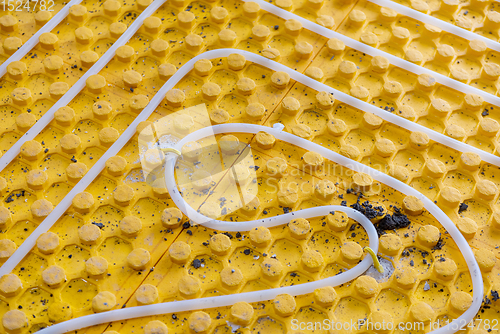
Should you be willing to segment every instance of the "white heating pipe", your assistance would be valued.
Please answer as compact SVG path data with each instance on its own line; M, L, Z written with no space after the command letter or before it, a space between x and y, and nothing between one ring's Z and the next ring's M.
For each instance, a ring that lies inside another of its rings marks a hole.
M53 224L59 219L70 206L74 196L85 190L104 168L106 160L117 154L121 149L133 136L139 123L147 119L162 101L166 93L171 89L188 73L192 70L194 63L200 59L207 59L223 58L232 53L237 53L245 56L248 60L276 71L285 71L289 73L291 78L318 91L323 90L334 93L338 100L352 101L352 105L360 109L377 114L382 113L398 125L405 124L411 129L415 128L435 136L442 136L453 144L453 140L423 127L395 115L382 111L378 108L335 90L283 65L258 55L243 50L225 49L218 49L205 52L193 58L178 70L161 88L148 105L135 119L119 138L94 165L80 181L61 201L56 207L4 264L0 269L0 277L11 272L15 267L28 253L34 246L39 236L48 231ZM306 141L308 143L301 146L312 150L335 162L357 171L361 171L407 195L414 195L423 201L425 207L448 231L457 244L462 253L467 264L473 281L473 302L471 306L459 319L472 319L480 308L483 292L481 273L471 249L464 238L449 218L431 201L414 189L403 183L357 162L353 161L316 144ZM230 132L242 132L246 129L251 129L248 124L228 124L202 129L194 133L203 137L207 132L212 133L223 130L223 126L232 126ZM295 144L300 143L305 140L285 132L278 133L268 127L264 127L266 131L276 135L276 138ZM433 332L433 334L455 333L450 328L455 324L458 319L448 325ZM156 309L157 305L141 306L147 309ZM100 319L111 311L98 316L93 319ZM135 311L138 316L143 313ZM173 191L173 198L177 195ZM114 321L111 317L109 321ZM123 310L112 311L118 312Z
M464 38L470 41L475 40L479 40L485 43L490 49L500 52L500 43L485 37L464 29L452 24L423 13L390 0L367 0L382 7L386 7L394 9L399 13L405 16L410 17L421 22L431 25L460 37Z
M99 59L64 95L21 137L14 144L4 155L0 157L0 172L12 162L20 152L21 146L27 141L33 140L54 118L54 114L58 109L67 105L86 85L86 80L92 75L99 73L109 62L115 55L117 48L126 44L130 39L138 30L142 26L144 19L150 16L162 5L167 1L165 0L154 0L134 21L124 33L112 45Z
M295 14L287 11L263 0L241 0L245 2L255 2L259 4L262 9L286 20L293 19L300 21L304 28L327 38L336 38L340 40L347 46L351 48L367 54L373 57L378 56L382 56L388 59L390 63L396 66L419 75L423 74L427 74L435 78L437 82L443 85L466 94L476 94L481 96L486 102L500 107L500 98L496 96L438 73L400 58L388 53L362 43L351 38L317 24Z
M210 308L230 306L240 301L251 303L274 299L277 295L286 293L294 296L308 294L319 288L329 286L337 286L353 280L364 273L373 263L370 256L366 256L363 260L353 268L337 275L316 281L302 284L259 291L213 297L193 299L120 309L107 312L80 317L48 327L40 331L41 334L58 334L113 321L119 321L133 318ZM366 217L356 210L346 207L333 205L310 208L276 217L268 218L267 226L277 226L288 223L293 218L308 218L327 215L332 211L344 211L348 216L362 225L366 231L369 238L369 247L378 252L378 236L373 224Z
M374 179L408 196L415 196L423 202L425 209L441 223L458 246L467 264L473 285L473 301L469 309L456 319L447 325L429 332L433 334L452 334L459 330L462 325L470 323L481 307L484 289L481 272L471 248L457 227L450 219L436 204L412 187L398 180L367 166L336 153L322 146L284 131L259 125L235 123L217 125L198 130L186 136L173 147L180 151L183 145L192 141L196 141L215 134L228 133L240 133L255 134L261 131L269 133L277 139L297 146L309 151L318 153L327 159L352 170L370 175ZM281 216L265 219L243 222L230 222L215 220L204 216L189 206L177 189L174 173L175 163L178 157L172 154L173 158L167 160L165 171L165 181L170 195L176 206L195 222L203 224L208 227L228 231L247 230L259 226L275 226L276 222L283 222ZM299 210L296 215L300 214Z
M41 34L52 31L67 16L70 8L74 5L80 4L82 0L72 0L66 5L53 17L42 27L29 39L12 55L3 63L0 66L0 77L6 74L7 68L9 64L15 61L19 61L39 43L39 38Z

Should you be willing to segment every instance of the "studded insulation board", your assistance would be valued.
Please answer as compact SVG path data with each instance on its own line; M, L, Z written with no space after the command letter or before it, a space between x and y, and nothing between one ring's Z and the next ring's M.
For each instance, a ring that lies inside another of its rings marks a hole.
M391 1L382 1L389 6L383 7L368 1L358 1L336 30L341 33L374 48L424 67L443 75L493 94L497 92L496 84L500 69L497 65L498 52L489 50L484 42L476 39L468 40L434 26L400 14L390 7ZM305 18L316 21L323 25L322 16L322 11L306 15L290 1L273 2L277 6ZM496 33L495 28L491 28L491 33L476 35L489 38ZM439 7L445 12L450 13L446 5ZM496 12L493 8L490 12L494 16ZM495 7L496 2L492 1L492 7ZM345 1L340 3L345 5Z
M73 200L73 204L8 276L0 278L0 310L3 332L33 332L53 324L95 313L143 305L270 289L320 280L350 270L362 257L368 238L360 225L339 213L246 232L226 233L191 224L176 208L167 191L146 179L139 134L164 118L195 106L206 105L207 115L189 114L178 125L178 131L221 123L283 124L285 130L402 180L439 205L469 241L484 277L484 305L476 317L485 323L467 331L482 333L499 317L498 243L500 226L498 214L498 167L480 161L475 154L463 154L428 139L425 134L403 129L289 79L287 75L234 56L196 62L194 70L187 74L117 155L107 161L105 170ZM52 122L32 141L26 142L19 156L2 171L3 187L1 261L5 262L119 137L169 77L195 55L224 46L262 54L327 85L496 155L498 126L496 109L475 96L467 96L388 64L383 58L374 59L306 30L295 21L284 20L263 11L252 2L169 2L162 6L108 64L67 107L57 111ZM284 295L262 302L112 322L79 331L83 333L167 333L205 332L210 333L299 333L294 323L329 320L339 324L353 319L401 322L423 321L427 326L419 332L430 332L432 324L456 318L468 308L472 299L471 276L455 243L434 217L421 208L423 203L303 149L264 134L252 135L228 134L212 138L221 150L198 163L184 154L175 173L185 198L196 210L231 221L246 221L328 204L354 206L372 217L381 230L379 257L386 270L382 275L372 268L360 278L338 287L327 287L299 297ZM39 57L23 59L26 69L18 80L9 73L1 79L12 87L6 93L3 117L12 121L4 130L2 149L7 150L36 120L28 109L43 113L63 94L52 96L45 83L50 79L71 86L85 69L84 51L103 52L113 41L111 24L134 19L149 3L130 4L111 1L83 3L69 12L84 13L76 23L63 21L68 47L56 46L53 51L37 46ZM363 12L374 17L384 10L364 3L278 1L277 5L353 38L362 32L349 26L350 17ZM51 73L44 62L52 55L63 61L58 74ZM92 39L85 47L76 37L81 26L90 27ZM33 98L13 93L21 86L29 88ZM239 195L244 191L256 195L249 203ZM102 7L114 9L114 15L100 13ZM195 170L211 173L195 179ZM48 106L41 108L40 91ZM231 169L235 174L217 172Z
M0 42L2 46L2 49L0 53L0 64L2 63L30 38L57 13L64 7L65 3L54 2L45 8L50 7L50 10L40 11L35 12L26 10L27 8L10 11L9 9L13 6L18 7L22 3L18 2L16 5L12 0L9 7L9 2L0 5ZM34 8L33 7L30 3L30 8Z
M479 35L484 36L498 42L498 25L500 21L498 13L498 2L492 1L471 1L463 2L453 1L443 2L442 6L438 1L432 2L420 1L397 1L396 2L423 13L431 15L439 19L453 24L463 29L471 31Z

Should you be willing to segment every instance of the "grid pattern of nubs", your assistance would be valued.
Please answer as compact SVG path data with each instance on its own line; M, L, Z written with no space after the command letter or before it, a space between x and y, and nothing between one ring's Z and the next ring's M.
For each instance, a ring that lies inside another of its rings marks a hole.
M50 213L52 209L128 126L170 75L193 56L206 50L223 46L218 34L221 30L238 32L231 45L239 44L240 48L257 52L265 48L265 43L256 42L252 37L252 24L268 33L267 38L277 41L283 38L283 29L274 29L268 21L272 18L264 15L252 23L252 19L237 19L242 15L241 10L231 15L227 14L222 21L209 16L211 10L216 17L222 7L199 3L179 4L180 8L168 3L157 11L156 16L150 18L126 46L119 48L116 56L97 77L91 77L94 81L64 108L58 110L53 121L32 141L23 146L29 153L24 151L1 173L5 205L14 218L2 225L2 230L9 232L18 221L30 220L30 226L19 239L18 245L28 236L40 220ZM220 82L221 92L208 98L222 108L230 109L235 106L241 110L241 97L234 93L234 86L238 77L222 69L213 74ZM29 100L29 104L23 106L25 113L18 109L10 96L4 115L16 123L23 123L25 132L30 126L25 124L44 102L47 110L55 101L50 98L39 100ZM249 71L252 80L266 91L257 93L266 103L276 104L280 97L271 95L265 84L270 80ZM306 60L297 64L294 60L294 51L290 52L285 46L278 46L270 53L291 66L292 62L302 70L307 64ZM202 81L195 76L184 78L180 85L188 98L201 89ZM20 136L19 124L13 124L3 136L2 146L7 150ZM319 50L316 37L300 33L295 39L310 46L313 54ZM175 16L180 11L194 15L184 19L189 23L180 23ZM203 76L212 69L201 63L198 73ZM32 213L42 204L46 207L42 215ZM184 48L189 40L196 46ZM120 17L134 16L123 12ZM234 7L241 8L242 4L238 3ZM93 45L92 50L100 49ZM232 30L222 28L231 26ZM79 62L77 71L81 68Z
M445 2L441 3L437 1L428 3L424 1L406 1L398 0L397 2L411 8L455 25L466 30L472 31L477 34L498 42L498 37L499 20L500 16L498 11L499 5L496 1L466 1L462 2L454 1Z
M251 291L323 278L347 268L338 253L334 254L335 260L327 258L331 250L316 248L319 240L328 240L322 247L334 240L342 247L349 238L361 244L360 231L346 227L348 239L343 239L328 226L327 218L310 220L311 230L303 242L290 230L290 226L271 229L271 240L258 247L249 235L231 233L219 238L231 241L221 252L215 232L199 227L188 227L180 234L176 242L189 244L188 255L181 262L169 251L154 268L168 268L169 275L150 274L141 286L156 286L159 300L168 301L192 296L185 293L183 276L195 276L196 287L193 297L205 297L233 291ZM419 309L430 305L428 316L435 321L444 321L456 313L458 297L470 292L470 278L453 241L441 230L441 236L445 238L443 248L426 245L418 235L422 227L435 224L426 213L411 219L410 227L391 235L402 242L395 254L384 256L396 270L387 282L377 283L374 296L360 300L356 286L336 289L336 297L325 316L335 319L374 317L390 314L388 319L413 321ZM239 193L228 187L230 176L224 177L198 202L219 203L222 211L227 207L227 220L249 220L328 203L340 204L345 200L348 206L358 201L355 195L345 193L351 184L348 176L329 164L313 173L302 165L305 152L278 141L271 150L256 138L237 136L241 142L251 143L253 160L258 168L255 180L258 186L258 203L231 213L232 204L238 200ZM285 125L285 130L299 134L310 133L303 137L332 148L331 143L338 140L338 146L359 147L363 155L358 160L387 172L395 172L391 162L399 151L399 147L388 156L379 144L383 139L392 140L397 144L396 138L409 137L409 133L362 115L351 115L356 110L342 111L343 107L335 103L326 109L315 92L296 84L264 123L269 125L279 121ZM429 167L423 168L416 180L433 183L436 187L457 189L461 194L458 202L450 203L446 191L426 195L435 200L460 227L470 217L482 219L472 231L462 227L463 232L478 249L487 244L489 238L498 234L491 214L495 208L496 195L485 201L478 186L461 195L466 189L460 181L477 179L479 183L494 179L494 175L488 173L489 166L478 166L466 176L449 175L445 177L433 174L433 158L452 155L447 165L458 165L464 158L437 143L415 149L407 142L398 144L415 154L424 155ZM341 119L348 123L349 119L360 119L374 128L357 130L379 140L363 141L365 150L357 137L355 141L349 138L350 128L339 136L327 130L328 122L318 122L326 127L309 131L303 125L310 126L316 122L322 113L328 120ZM247 325L250 329L262 326L270 330L290 331L292 315L299 318L304 309L298 306L293 312L285 315L276 311L252 318ZM475 252L491 287L485 296L492 301L496 291L495 254L490 250ZM259 264L272 255L287 267L276 280L256 279L263 276ZM390 209L392 205L401 206L403 196L380 189L380 193L365 192L367 199L376 205L381 204ZM172 330L181 332L190 322L189 316L169 315L160 318ZM332 199L326 200L319 195L316 186L324 178L336 183L337 191ZM451 278L439 277L435 264L451 260L459 266ZM268 161L278 157L284 158L288 165L283 176L279 177L269 171ZM143 318L140 323L129 321L121 328L121 324L113 324L108 328L125 333L148 328ZM311 271L305 263L311 250L319 250L322 255L321 267ZM302 107L293 115L283 112L287 96L297 99ZM485 307L481 315L482 319L494 320L499 312L495 303ZM228 326L217 320L223 319L232 321L234 318L215 315L207 332L215 331ZM278 192L284 189L292 189L295 184L303 185L294 197L283 199ZM235 283L223 275L229 270L244 273ZM415 277L407 286L401 274L410 267ZM201 103L200 96L185 100L184 108ZM132 298L130 306L136 305L142 289L138 289ZM130 155L135 144L131 142L121 155ZM239 121L240 113L228 108L228 113ZM340 153L350 155L352 150L348 147ZM152 116L153 121L169 113ZM378 142L380 148L376 151L372 142ZM413 156L405 158L407 164Z
M498 88L498 79L500 72L498 52L489 50L483 42L476 41L470 42L468 40L402 15L390 8L381 7L368 1L358 1L336 28L331 26L337 31L349 37L362 42L368 45L426 68L492 94L496 95ZM277 6L295 13L300 16L321 24L322 13L330 13L321 9L305 14L294 5L284 0L272 2ZM353 5L342 1L338 6L342 8ZM319 9L326 5L330 2L318 2Z
M114 59L101 74L107 80L105 85L88 85L69 105L56 115L55 120L35 139L40 145L34 154L21 154L4 172L4 178L7 184L4 189L6 208L10 213L2 226L6 240L15 243L8 252L20 244L35 229L37 224L86 172L125 128L148 100L171 74L170 63L180 67L187 60L207 47L221 47L221 37L206 40L219 30L220 20L203 15L212 5L195 3L164 6L158 12L156 17L166 17L163 12L168 13L173 17L167 26L159 28L154 19L145 22L144 26L125 48L121 48ZM92 209L86 208L84 203L76 204L77 213L67 215L53 227L57 234L57 249L48 252L36 251L25 259L19 270L23 271L35 268L42 270L48 266L63 264L69 260L73 269L65 268L67 285L59 286L61 297L55 299L69 300L74 291L90 291L80 300L71 302L72 316L78 316L88 312L90 297L95 290L95 285L82 278L82 270L86 260L95 255L116 263L120 258L113 255L115 251L126 255L132 250L130 242L122 242L115 237L117 224L99 233L100 242L87 243L78 232L81 225L103 219L106 223L119 222L126 214L110 204L117 205L114 198L108 195L119 184L112 179L117 176L116 172L110 177L98 177L89 190L92 195ZM16 296L42 296L43 303L37 308L25 311L36 317L30 322L32 330L45 326L49 318L47 304L53 301L54 292L48 300L45 291L38 286L43 284L36 275L29 273L26 279L20 272L23 282L23 287L27 292ZM214 104L228 109L244 100L243 96L235 92L233 79L238 77L226 70L215 73L214 77L221 76L219 81L223 92ZM170 203L158 202L152 199L164 195L150 191L146 194L135 196L151 198L121 204L141 212L161 211ZM278 103L280 99L263 78L259 76L253 99L269 104L269 108ZM265 23L266 17L260 18L255 23L258 35L263 29L267 37L279 42L279 27L269 29L258 23ZM180 40L176 48L177 34L181 34L181 38L203 36L202 44L186 50ZM270 54L292 64L294 51L279 47L270 50ZM260 50L265 46L252 40L251 28L246 38L241 38L241 48ZM131 169L129 174L125 166L117 173L131 182L141 179L140 171ZM252 27L252 20L237 20L233 25L226 14L222 26L228 26L239 32L237 24ZM130 274L127 270L115 274L111 268L107 272L107 277L118 277L122 283L126 280L133 287L133 279L125 279ZM141 72L142 78L136 84L125 81L123 71ZM187 12L197 14L186 22L177 22L176 15L180 7ZM153 259L164 253L165 248L155 249L159 242L155 240L151 248L147 247ZM194 77L183 81L189 99L189 87L195 87L202 81ZM307 46L312 46L308 41L315 44L317 38L300 34L296 38ZM114 290L118 288L109 281L99 286L99 291ZM158 42L164 34L168 36L167 47ZM13 303L2 302L3 310L13 307ZM200 76L206 76L203 63L198 70ZM126 287L120 285L124 296L131 293ZM123 248L105 253L112 246ZM87 220L81 218L81 214L87 214ZM214 17L220 12L217 6ZM157 67L163 63L163 70ZM299 65L304 68L306 61ZM320 47L314 47L316 53ZM149 215L140 218L147 219Z
M112 308L257 290L300 283L331 276L352 267L345 256L351 242L366 246L366 237L361 227L351 221L341 228L330 222L328 216L270 229L268 238L245 233L221 234L202 227L168 223L161 215L174 205L164 191L147 185L141 170L139 145L135 136L65 215L51 230L57 237L57 246L50 250L44 241L13 271L22 283L22 288L13 294L1 293L0 310L19 309L29 316L31 332L52 322L108 309L94 298L99 294ZM180 104L168 97L150 118L151 122L187 107L205 103L212 123L243 122L270 125L281 121L289 131L403 180L437 202L470 240L487 281L486 297L489 301L480 314L481 318L495 319L499 313L495 295L498 286L495 242L498 238L496 169L437 144L337 102L291 81L276 82L276 73L249 62L242 68L223 59L208 63L203 61L175 87L185 92ZM96 93L87 88L70 104L76 115L69 123L56 120L37 139L54 154L36 156L35 164L21 156L11 165L27 173L40 169L48 175L49 182L30 188L27 180L5 192L11 215L6 223L7 238L19 244L43 217L19 212L33 210L34 201L55 193L54 205L69 189L66 180L77 182L81 174L63 177L71 163L90 167L111 142L102 130L112 128L120 134L139 110L145 96L151 97L175 70L167 64L179 67L195 54L228 43L222 28L235 29L238 37L230 44L268 56L317 78L319 67L328 73L330 67L321 65L332 57L328 45L316 56L325 40L303 31L294 38L292 25L265 14L252 19L252 8L239 3L220 4L243 17L224 18L223 23L213 23L220 12L214 4L193 3L186 6L165 5L155 16L184 8L195 14L195 23L163 20L159 29L152 19L129 44L136 52L131 57L116 57L102 74L108 85ZM270 303L252 305L256 313L241 323L253 331L291 332L291 318L342 319L388 316L394 320L411 320L422 310L433 320L450 318L460 314L460 292L470 295L470 279L464 262L452 240L434 219L425 213L410 217L411 223L407 229L387 233L398 247L380 246L386 265L396 270L387 281L362 279L330 291L321 291L292 302L287 296L281 304L292 306L290 310L283 310ZM353 187L352 173L327 161L314 172L304 166L305 151L285 143L276 142L271 148L257 136L236 136L242 145L251 144L255 179L248 180L247 186L258 191L258 200L247 207L232 212L240 194L230 186L234 180L228 172L211 185L210 192L186 191L202 209L203 204L217 202L228 220L247 220L325 204L355 204L358 197L349 190ZM393 206L401 208L404 196L375 183L361 198L393 212ZM206 326L205 314L159 316L171 332L186 332L186 326ZM229 310L207 310L211 319L205 331L218 333L230 330L225 320L239 322ZM110 325L109 329L123 333L148 331L159 323L148 324L148 318ZM444 244L440 249L419 235L423 226L435 226ZM456 263L458 269L449 277L438 276L436 263ZM68 134L77 134L81 144L69 152L61 140ZM342 82L352 91L357 85L339 72L328 76L331 82ZM129 70L140 73L143 78L134 84L125 83L123 72ZM278 156L285 162L284 172L277 176L271 169ZM162 50L151 43L166 33L169 47ZM242 91L238 85L245 77L256 84L254 89ZM112 104L105 116L93 106L105 100ZM237 164L244 149L226 161L224 169ZM326 180L331 181L335 190L325 196L320 192ZM197 47L196 38L186 38L198 27L204 42ZM277 272L278 276L265 275L265 260ZM218 94L207 94L209 83L221 88ZM404 272L410 272L415 280L404 281ZM432 93L440 97L444 88L433 88ZM312 59L323 62L316 66L307 66ZM42 274L44 270L60 273L64 276ZM396 68L383 77L397 76ZM428 91L421 89L420 94L429 100ZM106 326L98 326L91 331L102 332ZM196 168L214 168L211 162ZM47 207L35 205L37 214ZM177 174L178 178L190 178L190 174ZM293 190L295 183L304 185L297 191ZM59 186L52 182L61 176ZM463 105L455 102L455 110ZM112 292L114 299L103 292ZM366 295L364 287L373 292Z
M69 11L69 15L57 26L52 31L44 33L40 36L40 42L20 61L11 62L7 68L7 73L2 79L2 87L0 99L0 106L2 113L2 127L0 137L2 152L6 152L32 125L64 95L67 91L99 58L113 43L138 15L141 10L139 5L129 4L113 0L102 3L88 3L72 6ZM21 44L21 39L15 34L27 35L22 29L24 21L20 21L13 26L8 39L3 41L3 50L8 58ZM3 21L22 20L12 14L2 16ZM9 45L13 46L12 50L6 50ZM48 16L54 12L45 12ZM35 16L42 16L39 12Z
M30 38L47 22L63 8L66 4L66 2L54 2L50 4L46 3L46 11L39 11L37 2L37 9L33 11L33 4L29 4L30 10L26 7L20 6L20 2L15 3L11 1L10 6L8 1L0 6L0 42L2 46L0 49L0 65L12 54L15 49L9 47L5 48L5 42L7 38L15 39L16 43L12 45L17 47L25 43ZM21 5L28 6L24 1ZM7 46L10 44L7 41Z
M483 42L474 41L470 42L465 39L408 17L402 16L392 9L381 7L366 1L362 1L357 4L337 31L371 46L454 79L490 93L496 96L498 89L497 83L499 74L498 57L498 52L487 49Z
M339 91L346 93L396 115L417 123L425 127L492 154L497 154L499 124L497 107L486 103L479 97L473 94L463 94L438 84L426 75L418 76L408 71L389 65L384 58L376 57L371 57L358 51L344 47L338 48L339 41L330 40L313 61L305 73Z
M262 243L255 243L255 237L246 233L221 235L200 227L185 227L171 248L176 249L182 245L186 250L179 259L179 253L170 250L162 257L148 276L126 304L130 306L138 305L144 287L154 286L158 292L157 302L255 290L301 283L333 275L350 267L343 261L342 248L349 240L366 246L366 238L359 226L351 222L339 231L331 228L326 216L310 220L305 238L299 237L293 227L287 226L271 228L270 239ZM452 241L440 230L445 241L442 249L432 249L435 245L424 244L418 236L421 227L429 224L438 226L427 213L412 218L410 227L390 236L401 242L396 251L386 250L392 254L385 258L396 271L387 282L375 283L374 288L377 293L361 301L354 297L353 287L338 298L331 310L339 318L356 317L361 309L370 314L379 310L379 304L390 298L384 310L391 310L393 319L412 320L413 308L422 307L423 303L432 307L431 317L436 320L451 312L451 295L470 290L470 281L463 262ZM327 204L354 204L358 197L346 190L352 186L348 170L343 170L330 163L312 173L305 168L302 157L306 152L284 143L276 143L272 149L259 147L263 144L256 138L238 137L241 142L251 143L259 199L257 204L231 213L225 218L229 220L247 220L276 215L287 211ZM201 203L219 202L222 212L226 207L229 211L240 194L227 187L229 176L221 178L206 194L199 193ZM378 188L374 186L373 191L365 191L366 199L374 205L381 205L392 211L391 205L400 206L404 197L384 187ZM460 267L452 277L439 278L433 265L441 259L455 263ZM269 258L278 260L283 268L277 278L268 279L262 272L261 264ZM329 180L335 184L337 191L330 197L323 198L316 189L321 180ZM286 170L280 178L270 172L271 160L279 157L287 162ZM405 271L409 266L417 279L407 285L397 281L401 271ZM119 155L138 159L139 151L133 140ZM319 266L313 269L309 267L308 255L316 251L322 254ZM295 184L302 185L296 196L284 197L279 192L285 189L293 189ZM200 95L186 100L183 108L200 104ZM313 92L302 92L302 96L310 97L308 105L317 107ZM289 315L285 314L280 321L291 326ZM194 290L186 289L187 280L194 285ZM255 326L263 321L257 317L251 322ZM229 270L236 276L232 280L226 276ZM154 115L150 121L165 115L165 114ZM280 105L270 117L279 113ZM223 239L225 246L221 248L219 239ZM176 111L167 105L166 110ZM400 305L395 300L405 301ZM266 327L276 322L271 320Z

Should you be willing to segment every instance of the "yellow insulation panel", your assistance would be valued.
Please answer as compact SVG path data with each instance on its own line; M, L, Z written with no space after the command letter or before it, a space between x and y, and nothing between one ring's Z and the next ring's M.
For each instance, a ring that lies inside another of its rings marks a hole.
M402 181L436 203L456 225L474 251L483 276L485 296L473 328L464 325L465 332L478 334L500 330L499 265L500 218L498 208L499 167L482 161L475 154L464 154L430 139L425 134L404 129L288 78L286 74L229 54L221 58L200 60L173 88L117 155L108 159L102 172L72 200L72 206L37 241L35 246L10 274L0 278L0 333L30 333L72 318L137 306L272 289L316 281L350 270L365 256L362 248L369 245L367 235L361 225L338 212L309 219L294 219L285 225L239 232L218 231L191 223L177 208L165 188L152 144L167 145L171 135L180 138L193 130L224 123L246 123L270 126L281 123L287 131ZM261 302L110 322L83 329L77 333L352 333L409 332L397 324L425 323L414 333L427 333L460 316L472 302L472 282L465 260L450 235L419 201L329 160L264 133L255 135L224 133L196 142L205 149L197 158L183 152L175 168L175 177L183 197L193 209L218 219L237 222L262 219L326 204L354 207L369 216L379 230L379 259L386 271L380 274L372 266L367 273L341 286L323 288L301 296L282 295ZM166 1L99 73L92 73L83 90L63 108L57 110L48 126L22 147L20 153L0 173L3 202L0 213L0 265L12 255L117 140L169 78L193 57L221 47L250 51L276 61L344 93L497 156L499 108L434 82L431 78L392 65L384 58L372 57L304 29L298 21L282 19L247 1ZM70 8L70 14L20 61L10 65L1 80L1 148L5 154L89 70L148 5L149 1L125 2L109 0L102 2L85 1ZM432 28L366 1L300 1L278 0L271 3L346 36L496 95L497 79L486 64L497 63L495 50L477 54L465 39ZM40 18L50 18L49 14L4 11L0 11L0 62L8 61L10 44L23 43L39 29ZM476 11L474 33L485 34L480 22L497 6L492 0L458 4L454 12L444 12L431 1L424 12L462 27ZM395 324L396 328L383 331L365 325L345 329L359 320ZM445 44L454 50L445 61L439 52ZM381 228L391 217L405 227ZM400 2L414 8L424 2ZM64 6L56 4L52 16Z

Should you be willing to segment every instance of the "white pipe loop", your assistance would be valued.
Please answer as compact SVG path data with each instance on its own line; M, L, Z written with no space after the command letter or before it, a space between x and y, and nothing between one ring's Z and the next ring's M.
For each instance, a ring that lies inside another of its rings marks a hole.
M287 71L293 79L318 91L324 90L334 92L337 99L351 101L365 111L380 114L381 110L333 89L287 67L263 57L243 50L225 49L218 49L205 52L193 58L178 70L160 89L151 100L147 107L141 112L113 145L109 148L80 181L61 201L56 207L3 265L0 269L0 277L11 272L15 267L29 252L34 246L39 236L47 231L66 211L70 207L73 197L86 189L105 167L105 162L111 157L117 154L133 136L139 123L146 120L159 105L168 91L173 88L185 75L191 71L195 62L205 58L211 59L227 57L230 53L237 53L245 56L248 60L276 71ZM454 333L450 326L456 325L460 318L471 320L480 308L484 289L482 283L481 273L472 251L464 238L449 218L431 201L411 187L375 170L342 156L323 147L285 132L280 131L276 132L272 128L262 127L277 138L319 153L329 159L354 170L367 173L377 180L390 186L407 195L412 195L422 200L426 209L445 227L460 249L468 266L473 282L473 302L470 308L459 318L445 327L435 330L431 334L447 334ZM195 133L199 135L204 133L199 131L208 131L213 134L217 131L230 132L242 132L250 130L249 124L225 124L199 130ZM434 138L442 136L426 128L420 129L418 125L389 113L385 113L385 117L394 121L401 126L408 125L412 131L415 126L418 130L433 134ZM128 312L129 308L95 315L99 321L112 321L118 312L124 311ZM133 315L144 316L139 310L151 310L156 313L162 304L147 306L142 306L133 311ZM165 306L165 310L177 311L183 304L175 303L179 306ZM201 298L198 303L199 308L203 308ZM444 137L452 144L457 141ZM239 295L230 297L239 301ZM109 320L101 320L109 314ZM92 326L87 321L83 326ZM212 299L206 299L208 303L213 303ZM164 313L172 311L160 311ZM261 300L268 300L267 297Z
M456 226L444 212L434 203L415 189L404 183L372 168L345 157L322 146L284 131L259 125L235 123L216 125L211 127L198 130L181 139L174 147L179 150L188 142L223 133L237 133L256 134L261 131L265 131L279 140L295 145L308 151L315 152L327 159L352 170L370 175L374 179L408 196L415 196L422 201L426 210L439 221L456 243L466 262L470 273L473 285L473 301L470 307L459 317L447 325L431 332L433 334L454 334L464 324L470 323L481 307L484 290L481 272L472 250L463 236ZM204 216L189 206L177 189L175 178L174 169L178 156L167 159L165 170L165 182L170 195L176 206L184 212L186 216L195 222L203 224L208 227L228 231L248 230L260 226L275 226L277 221L282 221L282 216L243 222L231 222L216 220ZM302 211L297 211L296 216L300 215Z
M313 89L319 91L323 90L334 93L335 98L340 101L351 105L357 108L374 114L389 122L393 123L410 131L421 131L427 133L431 139L463 152L474 152L479 154L483 160L500 166L500 158L457 141L393 114L350 96L312 79L283 65L256 54L246 51L234 49L218 49L205 52L191 59L174 74L160 89L153 97L150 102L116 141L92 167L78 183L59 203L54 209L13 254L0 268L0 277L11 272L15 267L28 253L36 243L37 238L43 233L47 232L50 228L64 213L71 205L73 197L77 194L85 190L104 168L106 160L117 154L126 143L133 137L140 122L145 121L160 104L167 92L171 89L188 73L192 70L194 63L200 59L213 59L226 57L233 52L245 56L248 60L276 71L285 71L290 74L292 79Z
M83 328L114 321L172 313L191 311L202 309L226 307L241 301L252 303L271 300L280 294L289 294L293 296L308 294L319 288L330 286L338 286L348 282L363 274L373 263L371 257L367 255L361 262L351 269L334 276L312 282L305 283L291 286L251 292L220 296L170 302L121 309L89 315L69 320L46 328L38 332L42 334L57 334L74 331ZM272 221L266 226L278 226L294 218L309 218L326 215L333 211L344 211L348 216L363 226L367 233L369 240L369 247L378 252L378 236L374 225L361 213L351 208L334 205L327 206L305 209L300 211L279 216L281 218L277 220L273 217L266 220Z

